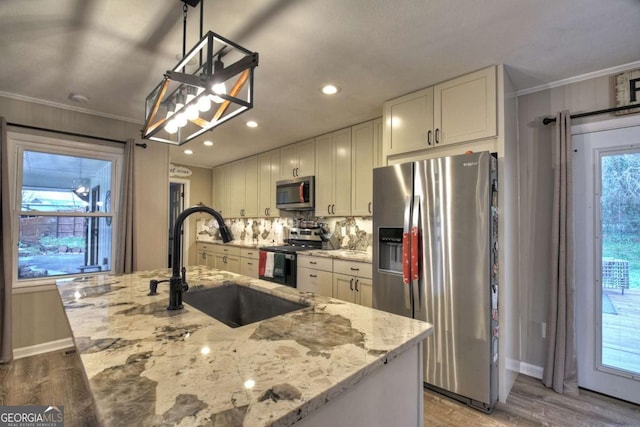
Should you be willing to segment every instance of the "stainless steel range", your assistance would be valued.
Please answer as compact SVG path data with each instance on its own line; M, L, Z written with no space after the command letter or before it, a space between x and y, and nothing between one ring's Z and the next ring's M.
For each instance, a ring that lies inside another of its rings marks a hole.
M278 246L268 246L260 248L259 271L259 278L265 280L293 287L297 287L297 253L303 251L322 249L337 249L337 244L335 238L329 234L328 230L323 225L316 225L312 227L297 227L291 228L287 242L289 244Z

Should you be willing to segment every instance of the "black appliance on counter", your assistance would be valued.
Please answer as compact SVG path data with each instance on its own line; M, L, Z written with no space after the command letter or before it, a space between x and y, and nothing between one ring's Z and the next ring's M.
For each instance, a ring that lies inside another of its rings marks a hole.
M337 245L334 237L329 235L327 229L317 225L312 227L304 228L295 227L291 228L287 245L260 247L259 277L260 279L292 287L297 287L297 253L303 251L323 249L336 249Z

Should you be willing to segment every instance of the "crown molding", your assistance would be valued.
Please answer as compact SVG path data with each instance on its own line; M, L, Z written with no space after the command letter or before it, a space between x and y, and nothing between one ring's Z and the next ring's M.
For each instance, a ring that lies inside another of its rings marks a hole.
M560 80L555 82L547 83L537 86L517 91L515 96L521 96L551 89L591 79L610 75L627 71L636 68L640 68L640 61L636 61L629 63L601 70L588 73Z
M0 91L0 96L11 99L33 103L75 112L77 112L105 118L112 119L135 124L138 125L144 125L143 121L133 119L116 115L95 111L79 107L46 100L39 99L8 92Z

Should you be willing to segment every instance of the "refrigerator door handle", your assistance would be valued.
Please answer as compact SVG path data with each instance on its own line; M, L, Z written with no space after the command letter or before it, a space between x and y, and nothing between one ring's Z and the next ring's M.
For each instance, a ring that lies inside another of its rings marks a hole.
M409 309L411 308L411 292L410 288L411 280L410 251L410 232L411 210L411 198L407 197L405 201L405 208L403 229L402 242L402 275L404 287L403 288L405 307Z
M413 199L412 214L411 237L411 246L410 250L411 254L411 268L412 293L414 313L421 310L420 301L420 288L419 284L420 276L419 263L420 255L419 232L420 210L420 197L415 195Z

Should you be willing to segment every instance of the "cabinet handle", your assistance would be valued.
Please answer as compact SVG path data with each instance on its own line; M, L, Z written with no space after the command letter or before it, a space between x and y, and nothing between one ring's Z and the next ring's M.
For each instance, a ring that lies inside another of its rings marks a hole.
M247 265L252 266L253 264L254 263L248 262L247 261Z
M335 214L335 204L332 204L331 211L332 214Z
M316 265L318 263L314 261L309 261L309 265L310 264Z
M435 144L438 144L440 142L439 139L439 133L440 133L439 129L436 129L435 132Z
M329 204L327 210L329 215L330 213L331 215L331 205Z
M353 271L359 271L359 268L356 268L350 267L350 270Z
M359 279L356 279L355 282L355 291L358 292L359 292L358 285Z
M352 277L350 280L350 290L353 291L354 291L353 283L354 279Z
M430 129L427 134L427 143L430 147L432 144L432 132Z
M296 177L299 177L300 176L299 172L299 168L296 168Z
M317 275L312 274L308 275L313 278L317 278Z
M369 202L368 205L368 213L371 214L372 212L372 202Z

